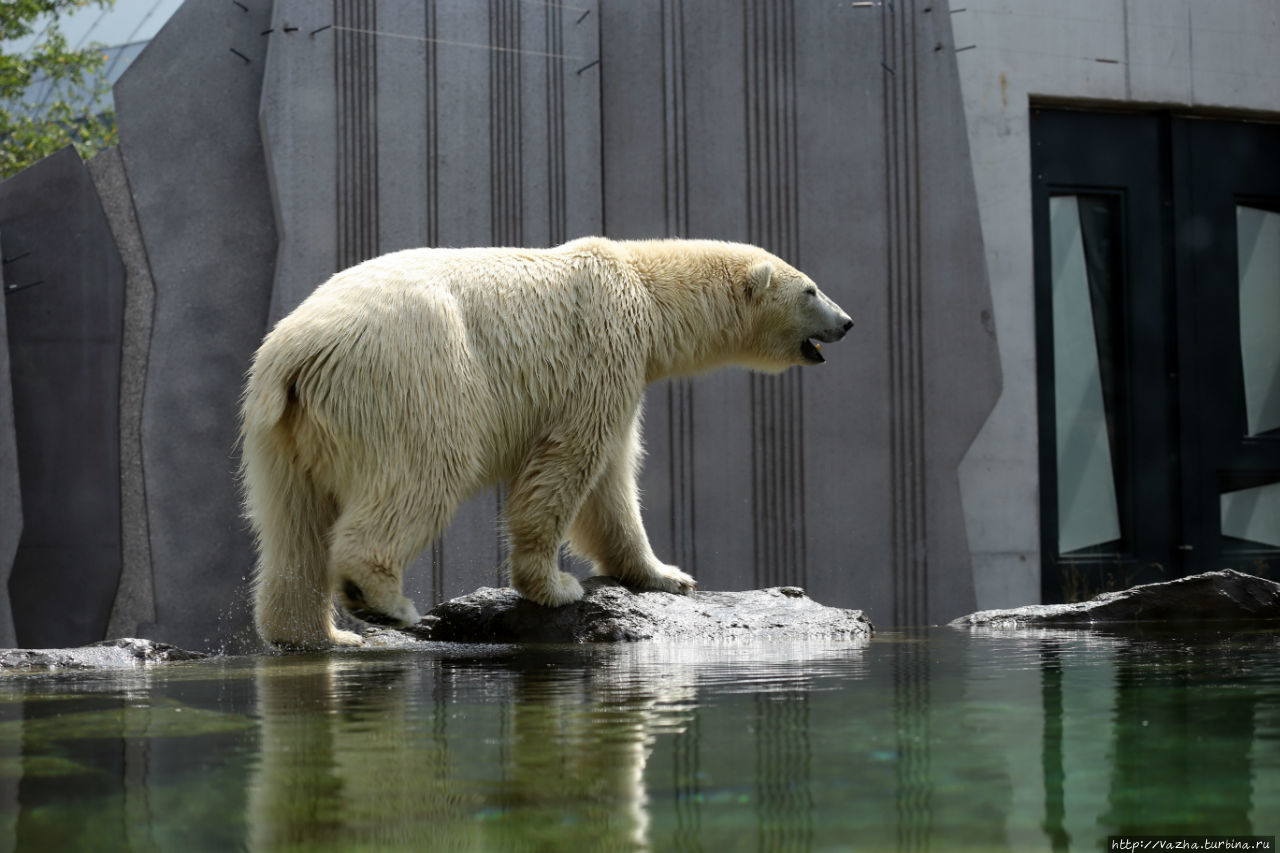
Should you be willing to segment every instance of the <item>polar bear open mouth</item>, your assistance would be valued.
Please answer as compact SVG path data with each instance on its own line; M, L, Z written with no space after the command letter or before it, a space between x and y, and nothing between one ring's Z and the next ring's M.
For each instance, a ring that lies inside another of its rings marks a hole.
M825 363L825 358L821 352L821 346L810 339L806 338L801 344L800 350L802 355L809 363L814 364Z

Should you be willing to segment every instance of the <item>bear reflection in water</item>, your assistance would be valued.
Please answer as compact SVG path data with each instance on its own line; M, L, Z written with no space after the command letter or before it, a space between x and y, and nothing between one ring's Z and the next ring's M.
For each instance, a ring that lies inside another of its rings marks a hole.
M443 647L429 655L374 649L317 656L272 655L255 662L257 715L261 726L247 797L248 848L493 850L506 849L645 850L716 815L716 791L749 791L757 805L778 812L780 830L808 819L806 808L789 813L795 797L805 800L812 760L808 714L808 692L830 675L860 673L866 645L842 642L814 644L625 644L613 646ZM698 755L706 749L722 756L704 769L721 779L701 778ZM707 710L710 695L731 701L721 712ZM724 828L716 825L707 839L717 839Z

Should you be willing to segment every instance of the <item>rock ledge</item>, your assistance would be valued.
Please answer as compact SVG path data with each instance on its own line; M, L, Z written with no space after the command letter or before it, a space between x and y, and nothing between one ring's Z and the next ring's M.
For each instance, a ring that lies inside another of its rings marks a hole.
M685 595L649 591L633 592L611 578L593 577L583 581L584 599L561 608L548 608L523 599L512 589L484 588L434 607L418 624L404 631L426 641L497 643L539 642L548 643L625 642L645 640L764 640L867 639L874 629L861 611L832 608L813 602L799 587L779 587L741 592L697 592Z
M1166 582L1139 585L1123 591L1104 593L1088 601L1068 604L1032 605L1010 609L979 611L952 621L949 625L961 627L1087 626L1099 623L1152 622L1256 621L1280 618L1280 584L1233 570L1221 570L1186 577Z
M59 649L12 649L0 650L0 670L94 670L138 667L147 664L199 659L209 657L207 653L188 651L168 644L145 639L122 638L100 642L79 648Z

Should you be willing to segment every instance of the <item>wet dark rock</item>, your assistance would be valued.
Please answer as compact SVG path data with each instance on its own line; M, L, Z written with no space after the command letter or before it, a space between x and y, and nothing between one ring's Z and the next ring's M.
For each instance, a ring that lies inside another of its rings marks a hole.
M199 659L209 657L206 653L189 651L167 644L146 639L122 638L70 649L14 649L0 650L0 670L70 669L83 670L130 668L148 664Z
M1105 593L1085 602L1047 605L1032 605L1010 609L979 611L952 621L950 625L959 627L1088 626L1099 623L1154 622L1254 621L1280 618L1280 583L1232 570L1220 570L1165 582L1140 585L1121 591Z
M764 640L867 639L874 628L860 611L828 607L810 600L799 587L782 587L740 592L696 592L686 595L650 591L634 592L610 578L594 577L583 581L584 598L576 603L553 609L523 599L512 589L484 588L434 607L418 624L404 631L422 640L487 643L543 642L547 643L626 642L645 640L683 640L698 641L740 639Z

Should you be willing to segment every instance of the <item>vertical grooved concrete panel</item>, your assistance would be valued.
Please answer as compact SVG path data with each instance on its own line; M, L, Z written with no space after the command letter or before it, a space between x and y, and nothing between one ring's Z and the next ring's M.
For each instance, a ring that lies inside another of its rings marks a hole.
M238 3L187 2L178 10L114 88L122 151L155 287L155 305L141 426L157 622L146 634L183 645L203 646L248 626L247 582L252 562L251 538L242 517L235 479L238 401L245 372L266 328L277 242L263 150L257 119L272 3L261 0Z
M946 3L865 6L749 0L732 8L671 0L649 5L607 0L601 8L605 229L611 237L682 236L745 240L762 245L805 270L856 319L852 334L828 350L829 364L770 377L727 374L660 386L649 393L645 518L661 557L683 561L707 589L796 582L827 603L862 607L880 624L940 622L973 607L973 590L955 469L999 391L995 344L982 324L990 305Z
M121 330L124 283L123 268L89 174L74 148L68 147L0 184L0 231L6 286L5 293L12 400L22 506L22 533L8 585L17 644L31 648L73 646L103 639L121 568L118 407Z
M427 4L405 0L278 0L274 11L260 113L280 239L271 306L272 321L288 313L333 272L377 254L415 246L549 245L601 229L599 65L583 69L597 58L598 15L593 1L570 7L513 0L441 0ZM497 519L501 497L490 492L464 505L441 541L425 552L406 576L405 591L420 607L502 579L503 548Z
M847 337L829 348L829 363L803 374L804 490L809 591L817 600L864 608L878 624L891 622L892 588L886 576L891 560L890 456L886 438L889 332L884 307L889 241L884 207L886 118L881 61L882 33L878 10L834 5L823 8L801 5L796 16L797 66L801 132L797 136L796 174L799 184L798 261L820 286L849 312L856 324Z
M9 591L9 582L23 527L18 455L16 441L12 393L5 292L6 274L9 262L5 260L0 266L0 647L13 647L17 645ZM4 232L0 230L0 251L6 259Z

